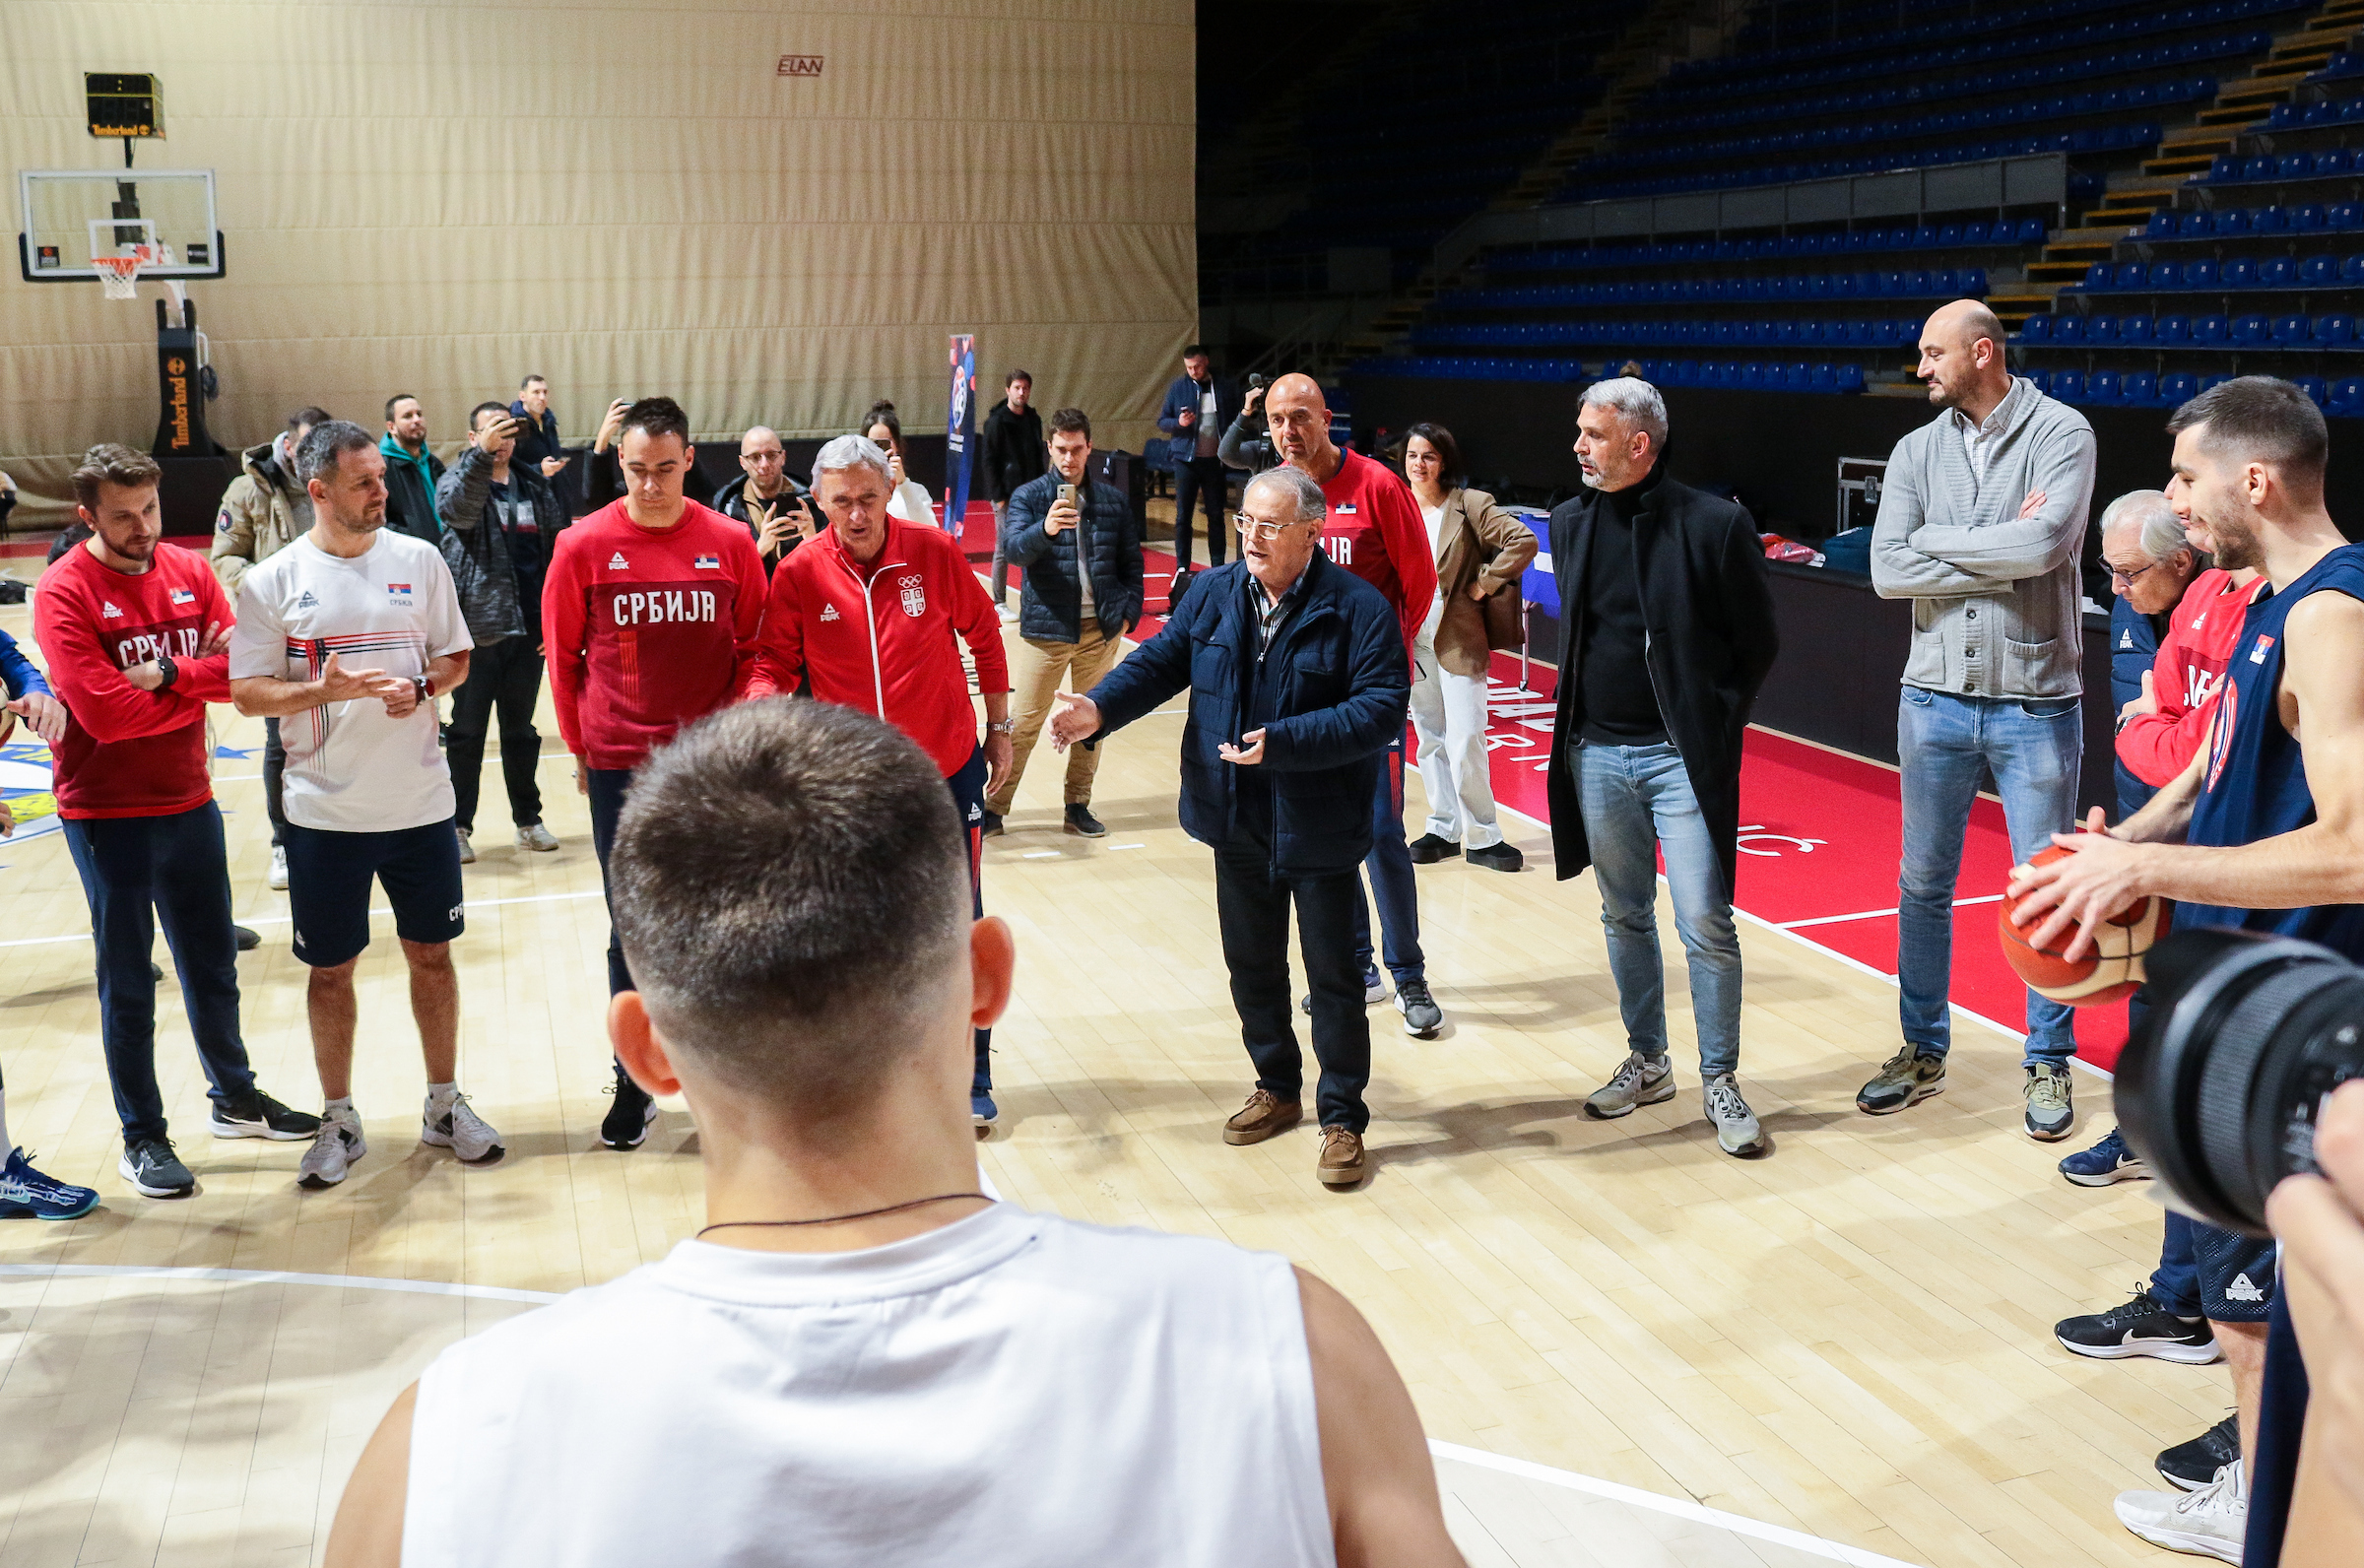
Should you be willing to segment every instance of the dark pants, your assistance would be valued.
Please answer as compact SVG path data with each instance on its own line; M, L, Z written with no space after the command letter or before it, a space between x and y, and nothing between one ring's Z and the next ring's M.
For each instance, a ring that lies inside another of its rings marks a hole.
M611 916L611 933L607 949L607 961L611 995L635 989L614 925L612 893L608 891L607 869L620 815L628 790L630 769L588 769L588 789L595 852L602 870L603 891Z
M1227 498L1227 474L1221 459L1210 455L1175 466L1175 519L1174 551L1180 572L1191 569L1191 518L1195 503L1203 501L1206 518L1208 563L1211 567L1224 564L1227 547L1227 532L1224 515Z
M541 744L533 719L545 664L530 636L514 636L477 645L471 656L468 678L453 695L452 717L446 732L446 756L454 786L456 826L465 831L474 828L488 732L497 714L503 774L514 824L521 827L542 821L542 802L536 777Z
M1405 746L1400 733L1385 752L1374 807L1374 846L1365 862L1373 897L1378 903L1386 964L1399 984L1425 981L1424 954L1420 944L1415 875L1404 829ZM1368 907L1358 895L1354 902L1354 948L1359 972L1373 973Z
M2284 1544L2304 1423L2311 1399L2311 1384L2284 1293L2276 1289L2270 1314L2259 1412L2257 1454L2247 1457L2247 1481L2250 1496L2243 1561L2259 1568L2274 1568Z
M964 765L946 779L960 817L970 873L973 918L982 918L981 858L985 790L989 769L980 746ZM971 1089L981 1092L991 1088L990 1053L991 1029L974 1030L975 1060Z
M268 716L265 720L265 744L263 751L262 777L265 787L267 815L272 825L271 843L276 847L284 846L287 821L284 810L284 776L286 755L280 733L280 720Z
M236 947L221 813L212 801L191 811L163 817L65 819L62 830L88 898L93 927L103 1050L124 1139L163 1139L167 1127L154 1062L157 984L149 970L155 931L160 918L180 981L188 1020L216 1104L243 1099L253 1091L253 1078L239 1028Z
M1317 877L1276 877L1267 850L1244 849L1215 852L1217 911L1223 950L1244 1044L1258 1072L1258 1085L1285 1102L1301 1099L1303 1065L1295 1030L1286 952L1292 899L1299 926L1299 950L1311 993L1311 1034L1320 1072L1317 1093L1318 1122L1362 1134L1370 1117L1362 1096L1370 1075L1370 1036L1360 970L1352 952L1354 917L1364 904L1359 880L1352 870Z

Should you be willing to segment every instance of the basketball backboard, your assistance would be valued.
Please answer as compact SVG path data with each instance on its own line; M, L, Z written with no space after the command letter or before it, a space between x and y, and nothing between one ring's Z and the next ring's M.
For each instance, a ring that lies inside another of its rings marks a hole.
M20 255L22 275L29 282L98 282L101 270L93 258L128 254L137 243L160 247L160 258L140 268L143 278L165 280L213 279L225 276L223 244L216 218L214 172L210 169L136 169L21 170L22 221Z

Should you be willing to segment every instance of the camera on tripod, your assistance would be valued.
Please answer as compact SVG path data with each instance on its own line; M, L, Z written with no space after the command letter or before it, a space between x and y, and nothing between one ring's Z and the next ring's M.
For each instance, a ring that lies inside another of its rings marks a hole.
M2118 1065L2114 1098L2124 1136L2183 1208L2212 1226L2266 1237L2266 1203L2275 1184L2292 1173L2321 1174L2315 1156L2316 1124L2325 1101L2343 1081L2364 1077L2364 968L2315 943L2234 930L2201 928L2176 932L2152 949L2147 962L2149 1009Z

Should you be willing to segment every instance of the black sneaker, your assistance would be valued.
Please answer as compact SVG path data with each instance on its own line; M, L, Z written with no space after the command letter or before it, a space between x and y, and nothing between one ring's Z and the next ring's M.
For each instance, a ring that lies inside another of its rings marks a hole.
M143 1196L162 1199L187 1197L194 1191L194 1176L175 1155L171 1143L164 1139L143 1139L128 1143L118 1165L119 1173Z
M1105 837L1108 829L1092 815L1087 804L1072 803L1065 807L1064 832L1091 838Z
M2228 1414L2223 1420L2196 1438L2161 1451L2154 1462L2159 1474L2183 1491L2196 1491L2211 1483L2220 1468L2241 1458L2237 1414Z
M1002 836L1005 832L1004 816L988 811L981 811L980 821L980 837Z
M1395 1001L1404 1017L1404 1027L1407 1034L1419 1039L1433 1039L1443 1024L1444 1016L1423 980L1399 981Z
M612 1149L626 1150L640 1146L658 1114L653 1099L619 1068L610 1091L615 1095L615 1102L603 1120L600 1136L602 1143Z
M236 950L241 952L255 950L261 946L261 938L257 932L242 926L234 926Z
M1463 853L1462 845L1431 832L1424 834L1408 846L1411 860L1415 864L1432 864L1448 858L1460 857Z
M1505 841L1467 851L1466 858L1469 864L1499 872L1514 873L1522 871L1524 863L1522 852Z
M2144 1285L2128 1303L2100 1314L2068 1318L2056 1325L2056 1337L2063 1347L2080 1355L2100 1359L2120 1359L2143 1355L2185 1364L2209 1364L2222 1355L2205 1318L2177 1316L2158 1301Z
M209 1120L209 1130L216 1139L258 1138L275 1141L306 1141L317 1136L322 1118L291 1109L258 1089L244 1099L226 1105L214 1103Z

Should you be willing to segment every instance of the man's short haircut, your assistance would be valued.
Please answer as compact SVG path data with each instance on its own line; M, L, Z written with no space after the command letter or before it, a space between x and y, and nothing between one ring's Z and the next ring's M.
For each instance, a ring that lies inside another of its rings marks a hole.
M2146 561L2165 561L2179 552L2190 552L2203 567L2207 561L2205 555L2191 544L2165 493L2157 490L2143 490L2124 493L2109 503L2099 520L2103 540L2115 529L2123 527L2138 529L2136 543Z
M99 488L102 483L126 487L139 487L161 484L162 468L152 457L117 443L99 443L88 449L70 478L78 503L96 515L99 502Z
M288 415L287 429L291 434L298 428L310 428L329 422L333 417L324 410L315 406L308 406Z
M1621 376L1593 383L1581 396L1580 407L1597 406L1615 410L1630 425L1649 434L1654 451L1664 446L1669 427L1669 416L1663 397L1655 386L1637 377Z
M1327 504L1320 486L1300 470L1288 466L1262 471L1249 481L1246 490L1262 487L1280 488L1292 498L1297 522L1319 522L1327 517Z
M830 439L819 451L814 464L812 486L817 492L824 472L848 470L860 466L870 467L878 473L883 484L891 484L889 462L886 453L863 434L848 434Z
M685 447L690 446L690 428L687 415L678 403L669 397L656 396L636 400L627 408L618 433L619 446L624 433L638 428L651 442L667 434L677 436Z
M547 377L539 373L530 373L523 377L519 385L519 390L523 391L538 382L547 385Z
M508 403L492 400L487 400L471 409L468 422L468 427L472 432L480 428L478 418L488 411L492 411L501 418L510 418L510 411Z
M1465 477L1463 461L1456 439L1447 428L1435 423L1423 421L1412 425L1406 432L1407 451L1410 438L1416 437L1425 440L1440 458L1440 480L1449 487L1462 483Z
M1186 359L1194 358L1206 358L1208 352L1203 345L1194 343L1186 346L1183 352L1183 358Z
M1091 435L1090 422L1086 414L1082 410L1070 407L1054 411L1046 422L1046 436L1068 432L1082 432L1088 441Z
M2166 425L2171 436L2204 425L2201 444L2213 453L2239 463L2262 462L2285 476L2293 489L2310 493L2321 488L2328 463L2328 426L2323 413L2305 391L2286 379L2251 374L2221 383L2180 406Z
M1008 387L1020 381L1024 381L1030 386L1033 378L1029 372L1021 368L1012 370L1006 375L1004 383L1005 391Z
M1996 313L1982 301L1966 301L1958 317L1964 345L1971 345L1983 338L1992 344L1999 362L2004 358L2007 342L2005 330Z
M961 824L937 765L896 728L838 704L771 697L729 706L689 725L641 765L619 823L609 868L617 928L634 980L667 1046L728 1087L806 1124L862 1110L914 1049L966 942L972 914Z
M296 450L295 463L297 483L307 487L313 479L332 480L346 451L372 449L379 443L368 432L351 422L331 420L315 425Z
M384 407L384 419L390 424L397 406L404 401L419 401L414 394L400 393L388 398Z

